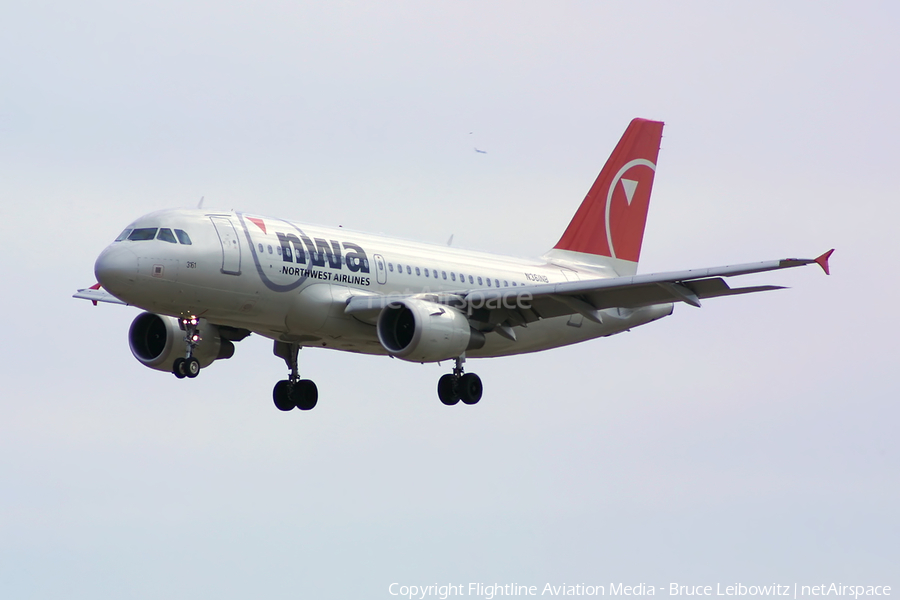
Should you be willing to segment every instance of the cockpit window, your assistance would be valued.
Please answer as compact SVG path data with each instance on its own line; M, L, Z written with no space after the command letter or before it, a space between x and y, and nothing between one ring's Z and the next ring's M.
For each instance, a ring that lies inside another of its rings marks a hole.
M171 229L167 228L161 228L156 239L175 244L177 242L173 234Z
M175 229L174 231L180 243L184 245L191 245L192 243L190 238L187 233L183 230L179 229Z
M129 240L134 241L138 241L151 240L155 238L157 233L158 228L138 228L134 229L128 237Z
M126 239L127 239L132 230L132 229L128 228L130 229L126 229L113 241L118 242L122 241Z

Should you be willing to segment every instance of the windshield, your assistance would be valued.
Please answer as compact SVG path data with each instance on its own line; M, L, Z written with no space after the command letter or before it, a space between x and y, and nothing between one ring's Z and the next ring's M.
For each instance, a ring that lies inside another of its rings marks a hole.
M151 240L155 238L157 233L157 228L138 228L133 230L131 234L128 237L129 240L134 241L138 241Z

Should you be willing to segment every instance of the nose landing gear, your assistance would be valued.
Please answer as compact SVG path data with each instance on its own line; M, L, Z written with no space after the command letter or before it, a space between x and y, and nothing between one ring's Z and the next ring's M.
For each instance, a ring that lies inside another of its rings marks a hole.
M449 406L457 404L461 399L464 404L474 405L481 399L483 391L482 383L478 375L471 373L464 374L463 365L465 356L456 357L456 363L452 374L443 375L438 381L438 395L442 403Z
M186 357L174 359L173 368L173 374L180 379L185 377L192 378L196 377L200 371L200 363L193 355L194 349L198 346L201 339L198 330L199 319L193 316L189 319L181 319L181 323L185 331Z
M274 353L284 359L291 371L288 379L277 382L273 390L273 398L276 408L282 411L289 411L295 408L302 410L310 410L316 406L318 397L317 385L312 381L307 379L300 379L298 368L298 356L300 348L299 344L275 341Z

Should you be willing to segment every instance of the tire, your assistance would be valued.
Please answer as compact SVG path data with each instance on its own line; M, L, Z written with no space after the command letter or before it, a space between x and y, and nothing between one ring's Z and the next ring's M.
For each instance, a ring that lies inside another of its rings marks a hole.
M185 359L181 357L176 358L173 364L173 373L177 378L182 379L186 376L185 369Z
M457 384L455 376L451 374L444 374L439 380L437 388L439 398L444 405L451 406L456 404L460 401L460 397L457 391Z
M295 406L289 395L289 382L286 380L282 380L277 382L273 390L273 398L275 407L284 412L292 410Z
M185 375L189 378L195 378L199 373L201 368L198 359L191 357L186 359L184 365L184 369Z
M459 385L459 391L461 400L468 405L474 405L481 399L483 391L482 383L479 377L473 373L467 373L460 378Z
M318 397L318 392L316 384L313 381L304 379L297 382L294 386L291 394L291 398L300 410L310 410L316 406Z

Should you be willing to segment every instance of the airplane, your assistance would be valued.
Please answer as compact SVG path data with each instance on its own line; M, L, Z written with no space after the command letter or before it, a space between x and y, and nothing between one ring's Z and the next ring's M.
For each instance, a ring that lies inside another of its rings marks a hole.
M463 369L467 359L505 356L546 350L623 332L671 315L677 302L696 307L709 298L781 289L773 285L731 288L723 278L816 264L828 274L831 250L813 259L786 259L720 267L637 275L637 270L664 123L640 118L632 120L557 244L537 261L429 244L239 212L198 209L164 209L133 221L95 260L96 285L76 292L75 298L135 306L144 310L131 324L127 338L134 357L145 366L192 379L215 361L233 357L235 344L252 333L274 340L274 354L284 360L290 373L273 388L274 405L282 411L313 409L319 399L316 383L300 377L297 358L302 347L318 347L392 357L416 363L453 362L452 372L439 377L437 392L444 405L478 404L484 390L479 376Z

